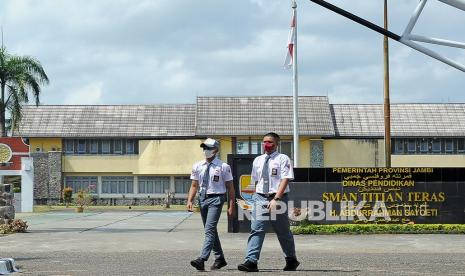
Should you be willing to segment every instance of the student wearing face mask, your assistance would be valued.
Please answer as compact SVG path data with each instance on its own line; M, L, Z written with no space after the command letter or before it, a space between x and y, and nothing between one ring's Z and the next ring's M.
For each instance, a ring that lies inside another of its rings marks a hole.
M205 237L202 249L199 257L189 263L198 270L205 271L205 263L208 259L212 250L214 254L215 260L211 268L213 270L219 269L227 265L221 246L217 230L217 226L221 213L223 205L226 200L226 191L229 196L229 207L227 211L228 217L232 217L235 211L234 208L235 192L232 180L231 167L217 158L216 157L219 147L218 141L208 138L199 146L203 148L205 159L193 165L191 177L192 182L188 197L187 206L187 211L193 211L193 199L199 189L199 205L205 233Z
M265 236L265 229L267 224L271 224L273 229L276 234L285 258L286 264L283 271L295 271L300 264L296 257L294 238L290 230L290 226L289 222L287 209L283 212L276 212L278 204L282 208L287 208L288 196L289 189L288 184L294 177L293 169L289 157L277 151L280 139L278 134L271 132L263 136L263 147L265 153L255 158L253 165L251 176L251 181L256 185L256 191L253 197L254 204L252 212L251 223L251 232L248 239L246 258L244 263L238 266L238 270L249 272L258 272L258 267L257 265Z

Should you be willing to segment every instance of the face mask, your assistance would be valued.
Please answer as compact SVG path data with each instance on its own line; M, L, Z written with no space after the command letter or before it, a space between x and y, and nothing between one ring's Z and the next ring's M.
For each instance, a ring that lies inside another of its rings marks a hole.
M264 151L267 152L273 151L274 147L274 145L270 142L264 142Z
M215 155L214 151L216 150L213 149L204 149L204 154L206 158L210 158L214 156Z

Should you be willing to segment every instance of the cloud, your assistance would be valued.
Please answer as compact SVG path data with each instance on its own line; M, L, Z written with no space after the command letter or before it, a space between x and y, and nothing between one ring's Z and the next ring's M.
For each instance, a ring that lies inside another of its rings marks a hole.
M93 83L90 83L71 91L66 97L63 104L78 105L88 105L97 104L101 103L103 84L102 82L97 82Z
M194 103L197 95L224 96L247 95L292 95L292 77L289 71L282 68L286 47L291 15L290 1L270 0L229 1L225 0L188 1L182 0L105 0L84 2L77 0L6 0L0 2L0 22L4 27L6 45L11 53L34 56L41 61L51 81L50 85L43 88L41 102L49 104L84 103L116 104ZM299 90L301 95L329 95L331 100L351 102L382 102L383 77L382 36L309 1L298 1L298 38ZM436 102L448 98L452 101L465 102L465 95L462 91L465 84L463 72L458 71L394 41L390 41L392 102ZM465 16L437 1L429 1L414 31L420 34L439 36L450 39L463 40ZM335 0L331 2L378 24L382 24L382 1L350 0ZM416 5L416 1L400 0L390 2L390 31L402 33ZM464 50L441 49L436 49L448 57L465 62Z

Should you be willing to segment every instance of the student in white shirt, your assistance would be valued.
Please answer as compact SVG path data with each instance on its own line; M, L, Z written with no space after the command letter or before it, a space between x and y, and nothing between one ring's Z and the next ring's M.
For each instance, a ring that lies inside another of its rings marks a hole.
M296 257L294 239L290 229L287 209L284 213L275 213L275 216L270 216L270 212L273 212L278 204L287 206L289 189L288 184L294 177L292 165L288 156L277 151L280 139L276 133L270 132L263 137L264 154L255 158L252 169L251 180L256 186L256 192L253 196L253 200L255 204L252 211L251 228L251 232L248 239L247 250L247 254L244 263L239 265L238 269L242 271L253 272L259 271L257 265L265 236L265 227L269 222L277 236L286 260L284 271L295 271L300 264Z
M217 230L217 226L221 213L223 205L226 200L226 190L229 195L229 208L227 212L228 216L232 217L234 213L234 208L235 192L232 179L231 169L229 165L216 158L220 144L214 139L208 138L200 146L204 149L205 159L193 165L191 177L192 182L188 197L187 208L189 211L193 211L193 201L198 189L200 194L199 199L199 203L202 220L204 225L205 235L204 243L199 257L189 263L198 270L204 270L204 262L208 260L211 251L213 251L215 257L215 261L211 268L213 270L219 269L227 265L221 246Z

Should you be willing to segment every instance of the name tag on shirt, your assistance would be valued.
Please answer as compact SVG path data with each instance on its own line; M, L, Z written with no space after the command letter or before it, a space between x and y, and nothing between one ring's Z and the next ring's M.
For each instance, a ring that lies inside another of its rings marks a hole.
M277 170L278 172L277 168L272 168L271 176L272 174L272 176L276 176L277 174Z
M216 182L220 181L219 180L219 175L214 175L213 177L213 181Z

